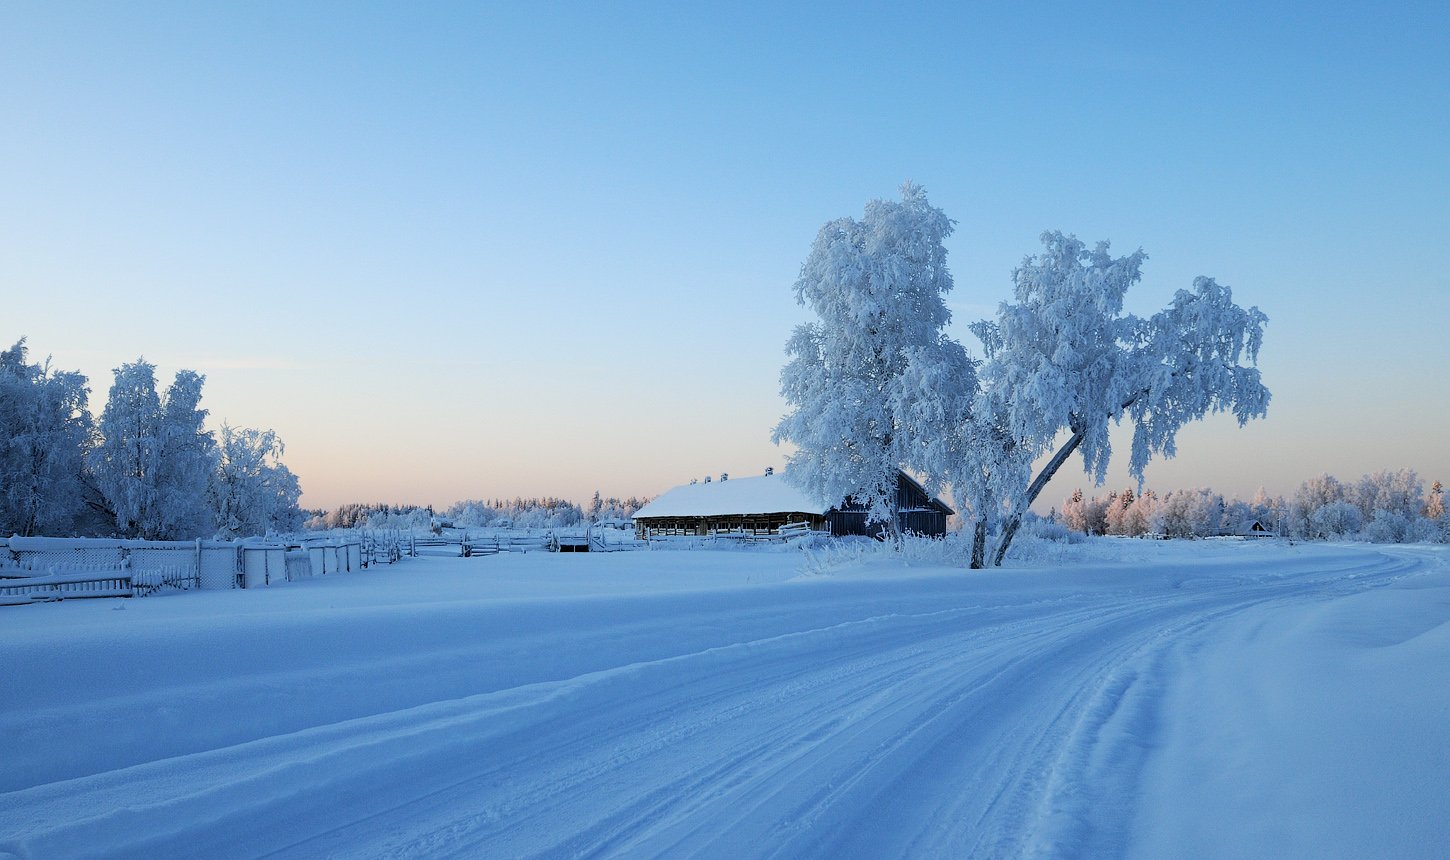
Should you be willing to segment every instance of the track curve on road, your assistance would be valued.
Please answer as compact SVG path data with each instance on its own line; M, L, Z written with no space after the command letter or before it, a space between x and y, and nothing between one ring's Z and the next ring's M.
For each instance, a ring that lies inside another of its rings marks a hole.
M101 766L78 761L55 773L30 764L39 781L0 794L0 849L22 857L71 856L482 857L678 856L765 857L1101 856L1122 853L1145 760L1164 721L1163 692L1174 680L1165 656L1212 648L1217 634L1248 609L1292 612L1395 582L1427 563L1414 556L1351 548L1200 563L834 581L828 576L774 587L601 601L509 605L510 624L491 616L499 607L438 607L436 636L419 636L415 649L357 650L344 669L289 665L216 678L177 669L169 683L74 707L97 720L143 720L163 700L202 719L224 709L242 728L216 742L145 736ZM278 636L348 636L298 620ZM412 611L403 619L371 618L380 627L428 622Z

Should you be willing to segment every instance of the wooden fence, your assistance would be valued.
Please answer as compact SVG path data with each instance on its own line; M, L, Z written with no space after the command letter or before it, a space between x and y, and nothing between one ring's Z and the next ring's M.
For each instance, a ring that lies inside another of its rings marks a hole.
M135 592L130 571L125 569L84 572L63 572L53 569L42 573L28 572L15 568L0 569L0 606L19 605L72 598L133 597Z
M393 532L302 540L188 541L141 541L106 539L0 538L0 605L18 605L67 599L99 597L141 597L159 593L205 589L252 588L318 576L359 571L375 563L392 563L413 552L405 535Z

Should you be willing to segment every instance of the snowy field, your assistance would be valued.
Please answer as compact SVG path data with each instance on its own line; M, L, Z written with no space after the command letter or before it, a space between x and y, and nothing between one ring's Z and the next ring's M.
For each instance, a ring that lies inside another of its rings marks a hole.
M698 551L416 559L381 569L264 589L0 608L0 857L225 857L814 856L1443 857L1450 840L1450 577L1443 548L1117 541L1080 548L1098 559L1065 566L973 572L875 561L820 571L794 552Z

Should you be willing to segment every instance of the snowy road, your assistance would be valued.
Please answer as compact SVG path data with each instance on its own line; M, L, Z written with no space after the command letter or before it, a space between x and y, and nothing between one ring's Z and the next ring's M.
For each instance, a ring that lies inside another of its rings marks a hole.
M836 576L796 577L789 554L682 553L416 561L395 569L282 588L132 601L120 612L98 602L23 608L0 617L0 655L10 674L0 708L0 851L27 858L96 856L463 857L570 856L1236 856L1261 854L1434 856L1450 836L1443 773L1450 756L1450 579L1442 555L1431 551L1198 544L1197 555L1173 546L1146 563L973 574L885 567ZM1310 797L1279 796L1284 786L1340 785ZM1390 761L1377 802L1362 797Z

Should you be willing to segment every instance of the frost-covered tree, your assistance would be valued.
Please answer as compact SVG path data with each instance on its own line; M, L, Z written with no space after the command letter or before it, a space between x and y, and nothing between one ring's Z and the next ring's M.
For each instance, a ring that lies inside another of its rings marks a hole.
M1321 536L1319 531L1312 521L1314 514L1328 503L1345 501L1346 493L1344 485L1333 476L1327 473L1304 481L1296 491L1289 505L1289 527L1291 534L1303 538L1311 538Z
M121 536L149 538L159 523L157 482L161 455L161 401L156 386L154 365L141 359L115 369L113 382L98 427L101 440L91 453L90 470L96 484L114 516L116 529Z
M1190 499L1187 494L1177 491L1170 491L1163 497L1150 522L1150 526L1153 532L1171 538L1182 538L1195 536L1190 513Z
M212 532L212 520L205 500L215 458L213 435L202 427L207 413L199 407L204 377L190 370L180 370L163 398L157 391L154 365L143 359L118 367L99 425L101 440L90 456L90 472L113 515L119 535L149 539L190 539Z
M1442 542L1450 542L1450 514L1446 508L1443 495L1443 484L1439 481L1435 481L1432 486L1426 502L1425 515L1428 525L1427 530L1427 539Z
M1225 504L1223 496L1205 488L1172 491L1166 494L1158 505L1151 519L1151 526L1154 531L1169 537L1208 537L1220 534L1223 530Z
M1140 481L1151 457L1175 455L1177 433L1184 425L1214 412L1229 411L1242 423L1265 414L1270 396L1255 366L1267 317L1256 308L1243 309L1233 302L1231 290L1206 277L1196 278L1192 290L1179 290L1167 308L1147 320L1122 312L1125 293L1140 277L1143 252L1114 258L1104 241L1091 250L1074 237L1051 231L1042 235L1044 250L1014 271L1014 301L1001 305L996 319L973 325L988 358L980 371L985 388L977 411L1000 415L1017 463L1048 459L1020 494L1003 500L1004 522L992 564L1000 564L1028 507L1074 451L1082 455L1085 471L1101 484L1111 455L1108 427L1127 418L1134 427L1129 469Z
M1222 534L1228 525L1225 520L1226 504L1223 496L1206 488L1186 492L1191 493L1190 509L1190 519L1195 536L1208 537Z
M301 492L297 477L280 461L284 451L283 443L272 430L235 429L223 423L218 446L219 460L211 485L210 497L219 535L226 538L264 534L270 531L294 531L300 527L303 518L298 504ZM422 519L425 526L428 520L426 513Z
M1383 470L1363 476L1348 496L1359 508L1365 523L1370 522L1378 511L1394 514L1409 521L1418 517L1424 505L1423 483L1413 469L1402 469L1394 472Z
M1131 524L1128 515L1136 498L1133 489L1129 487L1112 497L1105 511L1106 534L1115 535L1132 535Z
M923 475L925 489L934 494L949 486L959 515L973 526L972 566L983 567L987 530L994 525L998 499L1009 493L1017 472L1009 467L1010 442L988 411L977 411L980 388L976 374L977 364L956 341L943 337L932 346L909 349L907 365L894 387L890 408L898 424L898 437L909 441L902 453L905 466ZM995 456L985 456L978 450L985 446L997 448Z
M1117 505L1117 494L1110 494L1107 498L1093 497L1085 498L1079 488L1064 503L1063 509L1064 523L1067 528L1091 535L1101 535L1110 533L1111 509Z
M1107 535L1108 525L1107 513L1114 501L1114 497L1102 498L1093 495L1084 506L1083 519L1086 533L1093 535Z
M1082 490L1078 487L1063 503L1061 514L1061 520L1066 527L1072 530L1086 532L1085 500Z
M84 458L92 440L92 420L87 408L88 389L85 377L79 373L54 371L49 364L29 365L24 338L0 355L0 535L71 534L85 506Z
M1248 504L1250 516L1259 520L1266 526L1277 528L1280 524L1280 518L1287 513L1288 507L1285 501L1282 497L1271 496L1264 487L1260 486Z
M928 376L939 361L953 362L963 357L940 334L951 317L942 296L952 288L943 241L953 230L952 220L928 203L924 188L909 182L902 186L900 202L876 200L867 204L863 219L844 218L828 222L819 232L794 288L797 301L814 312L819 321L799 326L786 346L789 359L781 374L782 393L792 408L774 429L773 440L796 445L786 477L807 492L832 501L851 497L868 508L870 519L887 523L894 535L900 529L892 510L897 488L897 471L922 455L922 442L900 411L903 376L914 359Z
M205 377L190 370L181 370L164 396L158 429L160 452L157 468L157 506L155 536L160 539L188 539L213 534L215 523L208 497L212 474L217 464L216 444L213 434L203 426L208 412L199 406Z
M1077 489L1063 503L1063 524L1068 528L1088 534L1104 534L1130 536L1139 536L1149 531L1152 518L1158 507L1158 497L1150 488L1136 494L1130 487L1119 493L1111 493L1105 498L1094 497L1084 498L1081 489Z
M1125 514L1124 519L1125 534L1136 536L1147 534L1151 529L1152 518L1159 505L1159 498L1152 489L1145 489L1136 498Z

